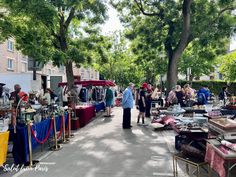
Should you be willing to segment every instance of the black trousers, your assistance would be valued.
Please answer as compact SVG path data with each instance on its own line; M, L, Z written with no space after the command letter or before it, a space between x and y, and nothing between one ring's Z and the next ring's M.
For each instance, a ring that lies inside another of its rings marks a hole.
M131 108L127 108L123 109L123 128L130 128L131 124Z
M151 109L151 105L152 101L151 100L147 100L146 103L145 116L146 117L151 117L151 112L150 114Z

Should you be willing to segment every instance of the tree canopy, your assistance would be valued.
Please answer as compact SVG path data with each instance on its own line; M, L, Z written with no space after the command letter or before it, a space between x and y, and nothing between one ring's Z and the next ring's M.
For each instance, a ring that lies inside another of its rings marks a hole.
M212 1L208 0L178 0L180 1L172 0L168 1L154 0L118 0L111 0L113 5L121 14L121 18L128 29L130 34L128 37L133 41L142 37L145 41L144 45L152 46L153 49L157 51L165 51L168 60L167 73L167 82L169 90L177 82L178 70L178 64L186 48L192 43L197 42L199 47L215 49L218 42L224 40L230 36L231 28L236 25L236 19L232 12L235 8L235 0L229 0L225 1L221 0Z
M82 0L78 1L56 0L30 0L26 1L10 0L0 0L2 11L0 17L0 31L3 38L14 37L17 43L17 48L22 51L22 53L37 60L46 62L51 60L58 65L62 64L65 65L68 84L69 88L72 89L74 83L73 70L73 62L80 64L82 62L91 60L90 51L95 48L96 40L100 41L99 37L95 40L94 40L97 35L98 30L94 28L95 25L103 22L106 17L106 7L103 0Z
M112 35L107 37L106 37L104 42L100 44L100 52L99 56L95 57L96 59L93 64L93 65L100 73L102 75L106 78L104 79L114 80L116 84L123 88L127 86L129 82L133 81L136 85L140 85L141 82L145 80L143 70L141 66L136 64L136 56L131 52L130 48L122 34L118 32L117 32Z
M220 66L220 71L223 75L226 80L229 81L235 81L236 79L236 51L233 52L223 56L221 56L218 58Z

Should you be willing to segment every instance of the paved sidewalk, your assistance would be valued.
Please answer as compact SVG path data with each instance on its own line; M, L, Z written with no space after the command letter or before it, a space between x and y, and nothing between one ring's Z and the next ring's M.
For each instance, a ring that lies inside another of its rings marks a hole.
M122 108L114 108L113 111L114 116L111 118L105 118L100 116L85 127L76 132L74 137L69 144L65 144L61 150L56 152L49 152L44 155L44 157L40 157L40 167L43 168L29 171L22 171L14 175L14 177L78 177L173 177L172 166L172 155L175 151L174 146L174 131L153 131L151 127L147 126L145 127L136 125L137 110L133 110L132 115L132 122L133 128L130 130L123 130L121 125L122 119ZM47 172L43 171L46 167ZM12 176L8 173L6 176Z

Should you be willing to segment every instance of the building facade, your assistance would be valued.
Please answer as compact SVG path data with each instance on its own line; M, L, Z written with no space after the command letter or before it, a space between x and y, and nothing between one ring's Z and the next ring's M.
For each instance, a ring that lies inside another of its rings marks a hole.
M0 82L5 81L10 78L15 79L14 83L18 83L19 79L18 80L19 74L27 78L28 79L29 74L32 75L31 80L33 80L33 72L29 69L29 65L30 61L28 57L23 55L20 51L16 50L15 43L14 39L11 38L0 44ZM55 87L58 81L59 82L66 82L66 74L65 67L63 66L57 67L53 66L53 62L49 62L39 71L37 71L37 80L35 84L31 81L33 83L30 87L25 87L27 90L24 91L29 91L29 89L33 87L32 85L38 84L38 86L34 88L39 88L41 84L45 86L43 87ZM80 76L81 80L99 80L99 72L98 72L91 68L77 68L75 64L74 67L74 75ZM8 86L12 88L12 85ZM16 76L17 73L17 78Z

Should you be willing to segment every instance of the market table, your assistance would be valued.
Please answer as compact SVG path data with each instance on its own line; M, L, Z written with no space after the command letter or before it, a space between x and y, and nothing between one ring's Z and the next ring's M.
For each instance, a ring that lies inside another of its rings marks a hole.
M28 135L27 126L25 125L20 125L20 124L16 126L16 133L14 133L14 130L12 126L10 129L10 138L13 142L13 152L14 162L17 164L25 164L28 160L29 149L28 140ZM38 140L43 141L46 137L47 139L48 132L52 137L53 133L53 128L51 128L51 119L49 118L37 123L32 125L32 130L34 131L35 138L36 136ZM60 116L56 116L56 127L57 131L61 131L61 120ZM31 136L31 141L33 150L37 148L39 144L34 137L34 136ZM68 116L69 115L65 114L65 120L66 126L67 128L68 120ZM32 131L31 134L32 135Z
M79 117L79 123L80 127L83 127L89 123L92 119L92 118L96 116L95 110L95 106L76 106L75 110L76 114L76 117Z
M205 161L209 163L210 167L216 171L219 175L221 177L230 177L230 172L235 166L236 168L236 155L234 156L229 157L225 157L221 154L224 152L220 152L221 150L217 148L217 146L213 143L210 141L208 141L205 158ZM226 164L226 170L224 165L224 164Z
M8 147L9 131L5 132L0 133L0 166L4 164L6 161L6 159Z
M207 139L208 135L208 131L203 128L190 128L185 130L181 130L181 129L177 127L175 123L170 123L170 125L172 128L178 135L176 135L175 140L175 148L179 151L182 144L182 143L185 144L193 145L194 147L203 148L204 150L205 146L205 139Z
M221 109L222 116L223 115L236 115L236 110L225 109Z

